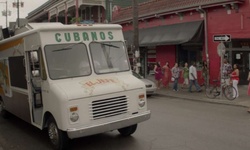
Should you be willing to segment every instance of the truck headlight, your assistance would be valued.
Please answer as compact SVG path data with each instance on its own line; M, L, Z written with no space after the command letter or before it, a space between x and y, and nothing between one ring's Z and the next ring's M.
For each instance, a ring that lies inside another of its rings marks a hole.
M144 94L140 94L138 98L139 98L139 100L138 104L140 107L144 107L146 103L145 99L145 95Z
M70 119L73 123L74 122L78 121L79 117L78 113L74 112L72 114L71 112Z
M139 102L139 106L142 107L144 107L146 102L144 100L140 100Z
M69 110L70 116L69 117L71 122L75 123L76 122L79 120L78 109L78 107L76 106L72 106L74 107L70 107Z

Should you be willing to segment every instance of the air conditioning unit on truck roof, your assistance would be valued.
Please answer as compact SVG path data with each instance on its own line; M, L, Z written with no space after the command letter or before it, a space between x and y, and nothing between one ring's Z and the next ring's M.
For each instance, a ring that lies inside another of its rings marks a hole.
M121 26L112 24L95 25L64 25L60 23L28 23L15 31L15 35L0 41L0 114L6 118L10 112L15 115L40 129L47 129L52 144L55 149L63 149L67 148L69 139L71 139L110 131L114 130L118 130L122 135L127 136L133 134L136 130L138 123L148 120L150 117L150 111L147 107L146 88L144 83L132 75Z

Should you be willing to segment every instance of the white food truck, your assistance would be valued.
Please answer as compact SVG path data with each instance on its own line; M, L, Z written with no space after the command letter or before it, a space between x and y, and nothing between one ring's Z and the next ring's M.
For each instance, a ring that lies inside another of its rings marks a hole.
M58 23L29 23L15 31L15 35L0 41L0 113L3 117L7 117L9 113L13 114L42 130L47 128L50 141L55 149L66 149L70 139L101 133L114 130L118 130L121 135L128 136L134 133L137 127L137 124L150 118L150 111L147 107L145 84L133 76L130 66L127 52L122 32L122 28L120 25L104 24L82 25L84 24L65 25Z

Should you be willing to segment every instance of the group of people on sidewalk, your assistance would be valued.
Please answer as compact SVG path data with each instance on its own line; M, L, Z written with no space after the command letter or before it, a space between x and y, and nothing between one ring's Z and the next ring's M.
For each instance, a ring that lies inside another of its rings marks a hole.
M187 62L185 63L182 69L179 68L178 63L175 63L173 67L171 69L168 61L162 68L159 61L154 67L155 77L155 81L156 79L158 90L161 86L161 84L168 89L170 80L173 82L173 91L178 91L178 82L180 78L183 78L183 82L181 86L182 88L187 87L188 87L189 92L192 92L192 88L193 84L196 88L196 91L200 92L201 90L201 86L207 84L208 68L206 61L204 61L202 65L202 77L204 82L200 85L198 83L197 78L197 74L196 63L194 62L193 61L189 67ZM231 84L236 90L234 94L235 98L239 97L238 84L240 79L239 78L239 71L237 63L233 65L229 64L227 59L224 59L224 63L222 67L222 71L221 76L222 83L229 85Z
M184 88L185 86L189 88L189 92L192 92L192 88L193 84L196 88L196 92L201 92L202 91L200 85L198 84L197 77L196 63L194 62L193 61L190 67L188 67L188 63L186 62L182 70L179 67L178 63L175 63L173 67L171 68L170 69L168 61L162 68L159 61L157 63L154 68L155 75L155 79L157 83L157 88L160 89L162 83L164 87L168 88L169 86L170 78L173 83L173 91L178 91L178 82L181 77L184 79L183 83L181 87ZM206 79L207 73L205 72L208 72L204 70L203 72L204 74L204 82ZM205 62L203 66L207 66L205 64ZM205 67L203 68L207 69L207 67Z
M170 81L174 82L173 83L173 88L172 86L173 91L178 91L178 82L180 78L183 78L183 82L181 86L182 88L187 87L189 92L192 92L192 88L193 84L196 88L196 92L201 92L201 86L207 84L208 70L208 66L206 62L207 61L204 61L202 67L202 76L204 83L200 85L198 83L197 78L197 74L196 63L192 62L190 66L188 68L188 63L186 62L181 70L178 65L178 63L175 63L173 67L171 69L168 61L162 68L159 61L158 61L154 67L155 77L155 79L157 83L157 88L159 89L161 88L161 84L168 89ZM224 59L224 63L222 66L222 73L220 72L221 81L226 84L229 85L231 84L236 90L236 91L233 96L239 97L238 84L240 79L239 78L239 72L238 65L233 63L233 67L229 64L227 59ZM250 69L249 72L247 80L249 81L247 93L250 97ZM250 114L250 105L248 111Z

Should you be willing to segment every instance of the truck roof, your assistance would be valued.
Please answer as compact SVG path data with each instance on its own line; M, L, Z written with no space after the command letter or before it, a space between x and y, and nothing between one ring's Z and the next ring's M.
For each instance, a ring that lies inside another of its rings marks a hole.
M103 29L104 28L123 28L120 25L116 24L73 24L65 25L61 23L55 22L50 22L48 23L29 23L28 26L29 26L33 29L49 29L47 30L52 29L58 29L56 30L64 29L77 28L75 27L92 28L92 29L99 28L97 29L101 28Z
M54 31L71 30L97 30L97 29L101 30L110 29L117 30L122 29L122 26L117 24L75 24L65 25L61 23L55 22L45 22L43 23L29 23L25 26L16 31L14 36L4 39L0 41L0 44L13 40L35 33L45 31Z

